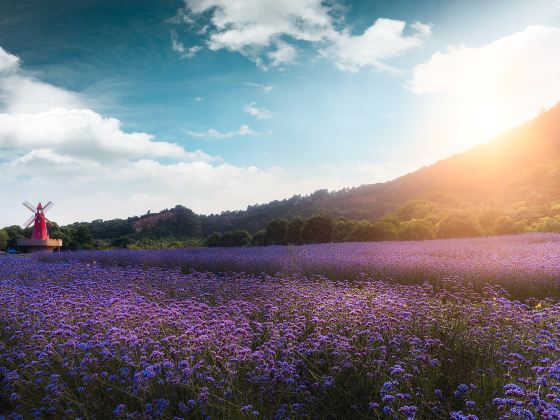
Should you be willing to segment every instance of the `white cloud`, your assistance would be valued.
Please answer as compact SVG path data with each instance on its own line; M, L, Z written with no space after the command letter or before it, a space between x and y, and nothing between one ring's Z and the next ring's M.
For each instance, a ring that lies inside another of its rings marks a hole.
M274 86L269 84L265 84L250 82L246 82L245 85L248 86L258 88L262 90L263 92L267 93L273 90L274 88Z
M201 50L200 46L185 47L179 40L176 32L172 31L171 36L172 50L178 53L178 54L181 59L186 58L192 58Z
M6 51L0 46L0 74L4 73L8 73L16 71L19 68L20 60L17 56L11 54Z
M52 213L53 220L61 223L102 218L126 217L132 214L141 214L150 208L154 211L180 203L191 207L200 213L244 207L249 204L287 194L293 186L280 179L276 170L230 165L201 151L189 151L177 144L159 140L147 133L125 131L118 119L105 117L87 107L87 103L81 95L65 90L28 76L20 69L19 58L0 49L0 189L4 204L0 209L0 226L21 223L23 215L19 203L24 200L54 200L58 205ZM220 137L262 135L244 124L239 130L230 134L210 130L206 135Z
M145 157L160 158L165 157L181 160L212 159L201 151L189 152L179 145L162 141L155 141L154 136L144 133L129 133L122 131L119 120L112 118L106 118L88 109L74 109L54 108L48 111L35 113L0 113L0 148L11 149L27 152L35 150L48 150L68 156L94 158L98 160L106 160L122 158L135 159Z
M270 131L264 132L259 132L252 129L247 125L245 124L240 126L239 130L234 131L222 132L211 128L206 131L201 132L189 131L187 132L190 136L200 138L218 139L222 139L243 136L257 136L270 135L271 133Z
M406 25L404 21L380 18L361 35L353 36L347 30L337 35L332 44L320 51L321 55L334 61L340 69L352 72L356 72L364 67L369 66L381 69L387 69L386 60L399 55L411 49L421 46L424 40L431 32L430 26L417 22L412 25L414 33L408 37L403 34Z
M273 67L277 67L283 64L288 63L292 63L297 56L297 51L295 47L287 43L278 41L276 45L275 49L267 53L267 57L270 63Z
M253 102L249 104L244 106L243 111L255 118L258 119L267 119L272 117L272 112L269 110L263 107L258 107L255 102Z
M342 21L337 15L340 8L334 1L314 0L292 0L288 1L268 0L184 0L185 5L180 14L189 16L189 26L194 27L199 20L204 25L207 45L210 50L218 50L223 49L244 54L263 68L280 66L294 62L298 54L296 42L304 42L319 45L322 56L329 58L342 70L356 71L365 66L380 68L386 68L384 61L422 44L424 39L431 34L431 26L417 22L411 25L414 33L408 37L403 34L405 22L388 19L379 19L361 35L353 36L348 28L342 27ZM209 15L209 24L205 22Z
M458 46L433 54L429 60L416 66L409 86L412 91L419 94L435 94L440 104L438 111L445 110L446 121L438 120L439 130L443 135L447 127L463 138L459 141L466 145L485 140L505 129L519 124L536 116L539 112L556 104L560 99L560 27L529 26L524 30L501 38L479 47Z

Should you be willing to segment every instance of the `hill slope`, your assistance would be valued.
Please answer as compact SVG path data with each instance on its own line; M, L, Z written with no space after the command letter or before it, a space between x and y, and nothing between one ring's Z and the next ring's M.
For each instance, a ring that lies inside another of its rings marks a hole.
M518 216L520 209L524 211L523 216L535 219L548 215L554 206L560 204L560 104L543 113L534 120L506 132L490 142L476 146L467 151L391 181L335 191L319 190L307 196L297 196L260 205L253 205L242 211L230 211L212 215L197 215L190 210L180 206L159 213L130 218L126 220L96 221L86 224L95 238L110 239L125 235L158 238L181 238L205 236L213 232L222 232L235 229L245 229L252 233L260 229L272 218L280 217L289 219L298 216L309 216L322 212L338 217L353 219L378 219L398 209L411 200L430 200L432 206L448 209L482 208L489 207L502 209L515 207Z

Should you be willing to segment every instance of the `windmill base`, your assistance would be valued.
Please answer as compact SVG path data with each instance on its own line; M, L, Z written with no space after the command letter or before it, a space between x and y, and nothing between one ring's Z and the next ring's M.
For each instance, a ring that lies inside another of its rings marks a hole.
M17 246L23 249L27 253L48 252L52 252L55 250L59 250L62 245L62 240L58 239L37 240L33 239L19 239L17 242Z

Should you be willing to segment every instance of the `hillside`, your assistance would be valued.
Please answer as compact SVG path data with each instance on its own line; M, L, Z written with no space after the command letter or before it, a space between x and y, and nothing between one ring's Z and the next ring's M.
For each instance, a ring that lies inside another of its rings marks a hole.
M473 210L476 217L485 217L481 213L490 209L497 215L505 215L530 227L547 217L560 215L560 104L531 121L504 133L491 141L391 181L335 191L319 190L307 196L297 196L264 204L249 206L246 210L221 212L221 214L199 215L181 206L151 214L107 221L97 220L90 223L76 223L69 227L75 229L84 225L95 239L112 241L118 238L132 238L136 241L141 238L175 240L205 237L214 232L223 232L241 229L254 233L260 230L273 218L291 219L298 216L307 217L321 213L330 214L334 219L343 218L354 220L377 220L387 216L397 219L396 223L418 218L425 218L435 225L444 215L454 211Z

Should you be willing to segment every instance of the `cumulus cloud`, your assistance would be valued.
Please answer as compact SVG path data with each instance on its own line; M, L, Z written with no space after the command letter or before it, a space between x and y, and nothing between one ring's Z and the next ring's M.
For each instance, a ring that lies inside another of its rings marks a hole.
M56 151L66 156L88 157L103 160L122 158L135 159L143 157L161 158L166 157L181 160L209 160L212 158L200 151L194 152L188 152L182 147L176 144L162 141L155 141L154 136L144 133L127 133L122 130L120 122L116 119L103 117L91 110L85 109L74 109L54 108L48 111L35 113L0 113L0 148L7 148L21 151L46 150Z
M272 134L269 131L265 132L259 132L252 129L247 125L245 124L240 126L239 130L233 131L223 132L211 128L206 131L199 132L193 131L188 131L188 134L193 137L201 138L218 139L222 139L243 136L259 136L268 135Z
M4 73L8 73L16 71L19 67L20 61L18 57L9 53L0 46L0 74Z
M535 116L541 111L554 105L560 100L560 28L535 25L479 47L451 46L444 51L437 52L427 61L415 67L409 87L415 93L437 95L446 111L446 118L455 129L466 130L465 135L476 136L482 141L506 128L514 126Z
M263 107L258 107L255 102L253 102L249 104L244 106L243 111L255 118L258 119L267 119L272 117L272 112L269 110Z
M323 56L332 59L339 68L351 72L357 72L362 68L368 66L384 69L388 68L385 60L399 55L411 49L421 46L425 38L431 34L430 26L417 22L412 25L413 33L409 37L403 34L406 25L404 21L388 19L377 19L362 35L354 36L347 31L338 34L332 44L319 51Z
M189 27L195 27L197 22L202 22L207 45L210 50L224 49L242 54L250 58L263 68L281 66L294 62L298 55L298 42L305 42L318 45L322 56L332 60L341 70L356 71L365 66L384 68L384 61L422 44L424 39L431 34L431 26L417 22L412 24L413 34L408 36L403 34L405 22L388 19L379 19L361 35L352 35L349 29L343 26L339 16L340 7L334 2L319 0L301 0L285 2L274 0L184 0L185 6L177 16L189 16ZM205 22L209 15L209 23Z

